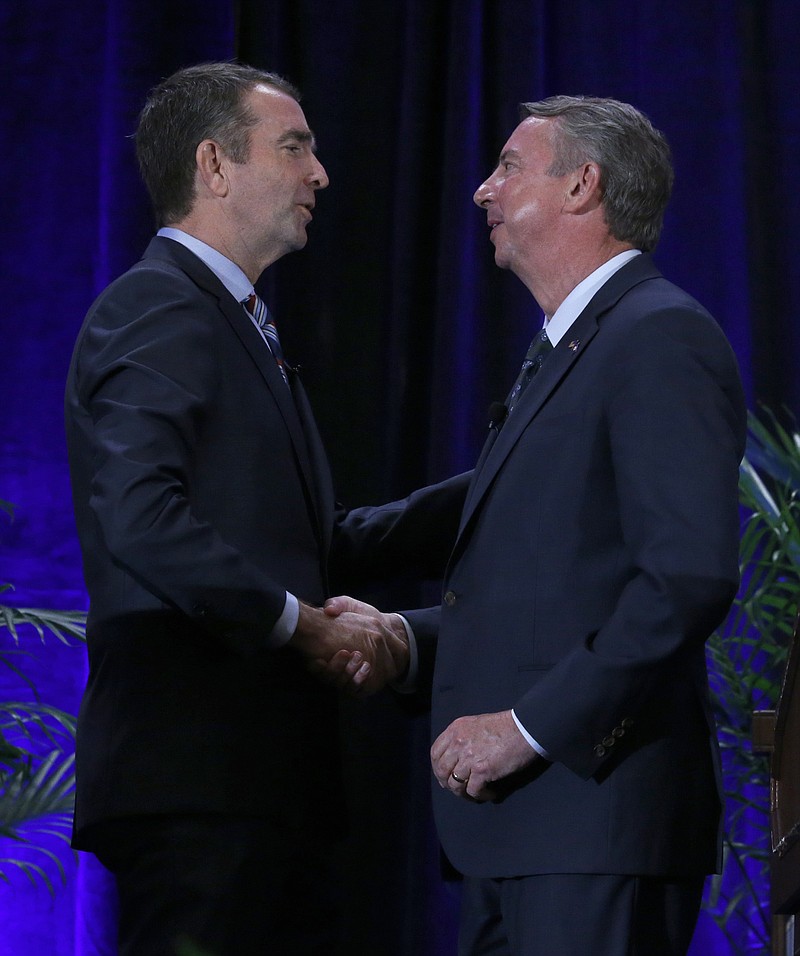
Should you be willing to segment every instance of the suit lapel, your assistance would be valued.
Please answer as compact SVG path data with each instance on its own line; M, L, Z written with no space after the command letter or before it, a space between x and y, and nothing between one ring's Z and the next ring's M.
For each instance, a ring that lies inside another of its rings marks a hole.
M577 359L597 332L597 316L587 314L588 310L584 310L568 332L558 343L522 396L486 454L481 456L484 464L476 472L465 503L459 534L463 531L509 455L524 432L534 420L551 395L560 385ZM574 349L568 348L568 342L580 341L580 345Z
M611 309L628 290L646 279L660 276L649 255L643 254L634 258L610 278L598 291L561 339L523 395L496 438L492 434L487 440L487 445L482 452L465 503L458 535L460 539L501 468L524 432L532 423L553 392L562 385L575 363L586 350L597 333L601 317Z
M325 524L320 517L326 513L317 495L318 488L325 485L324 477L319 480L309 452L309 442L316 440L316 428L307 442L297 408L269 348L239 302L235 300L220 281L197 256L179 243L163 237L155 237L146 250L145 258L153 257L172 262L201 288L216 297L221 312L254 362L270 393L288 431L307 493L307 498L322 541Z

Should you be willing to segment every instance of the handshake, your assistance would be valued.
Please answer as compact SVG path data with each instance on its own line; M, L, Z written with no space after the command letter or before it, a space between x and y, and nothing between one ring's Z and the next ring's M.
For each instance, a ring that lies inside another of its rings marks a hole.
M389 682L403 677L408 669L410 656L408 635L402 618L396 613L384 613L372 606L349 597L330 598L322 609L301 603L297 627L290 643L301 653L311 671L325 681L358 696L376 693Z
M403 619L397 614L385 614L372 606L345 596L330 598L322 609L301 604L297 628L290 642L304 657L310 670L326 681L356 696L372 694L382 689L388 682L403 678L409 668L410 654L408 637ZM510 709L506 711L458 717L438 736L431 749L432 770L441 787L462 798L478 802L498 799L498 783L542 759L520 730Z

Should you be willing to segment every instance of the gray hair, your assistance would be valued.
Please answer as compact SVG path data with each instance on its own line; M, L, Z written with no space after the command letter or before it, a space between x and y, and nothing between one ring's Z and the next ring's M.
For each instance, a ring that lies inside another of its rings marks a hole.
M663 134L653 126L647 117L630 105L613 99L576 96L555 96L536 102L520 104L521 119L533 117L554 119L553 149L555 158L547 174L559 177L590 160L600 168L600 186L605 217L611 236L644 251L651 251L656 246L662 230L664 213L670 196L674 177L669 146Z

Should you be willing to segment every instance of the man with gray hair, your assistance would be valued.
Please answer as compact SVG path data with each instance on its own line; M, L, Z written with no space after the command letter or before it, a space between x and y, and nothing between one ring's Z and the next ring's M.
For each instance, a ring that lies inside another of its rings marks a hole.
M718 865L721 800L717 744L708 696L704 642L728 611L738 583L738 468L745 444L745 406L734 354L716 322L700 304L662 277L649 254L658 241L673 176L667 141L639 111L611 99L560 97L523 105L522 120L503 148L496 168L473 197L486 214L497 265L516 273L540 305L545 317L505 404L499 405L471 484L445 580L442 607L407 613L423 663L434 658L432 717L435 816L443 849L464 880L459 956L682 956L691 942L705 876ZM336 598L328 611L367 608Z
M715 733L708 698L703 643L724 616L736 591L738 576L738 466L744 450L745 410L735 358L719 327L700 305L661 276L649 255L659 237L673 176L664 137L635 108L610 100L559 97L523 106L523 119L504 147L497 168L474 195L486 215L497 264L520 277L544 312L544 329L510 399L503 429L494 429L468 497L447 579L438 630L431 759L438 782L437 821L446 853L465 878L462 954L508 953L514 956L677 956L687 951L696 918L705 874L717 866L720 804Z

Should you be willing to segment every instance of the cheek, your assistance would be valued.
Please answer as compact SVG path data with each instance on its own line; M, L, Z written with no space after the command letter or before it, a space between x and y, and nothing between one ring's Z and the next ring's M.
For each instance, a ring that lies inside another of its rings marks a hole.
M528 197L517 204L515 211L515 219L526 219L534 217L537 213L539 206L538 202L532 198Z
M508 238L514 245L523 245L527 237L537 234L541 212L537 202L529 198L523 201L514 203L513 207L504 213L504 220Z
M531 197L521 198L513 204L510 217L507 217L507 221L511 221L517 228L524 228L537 220L540 216L540 208L538 203Z

